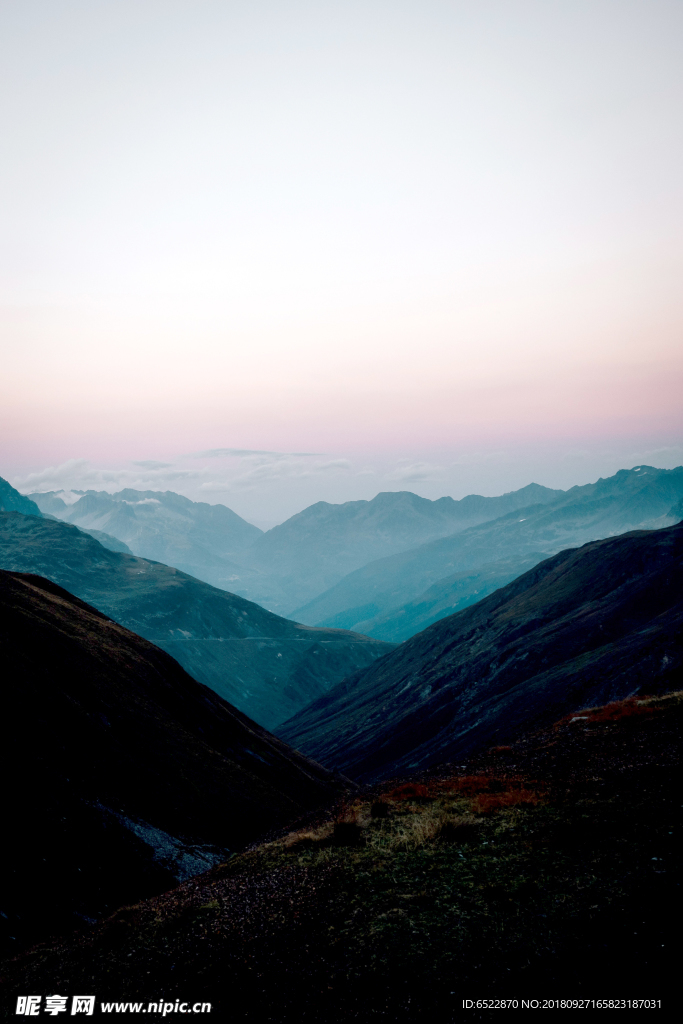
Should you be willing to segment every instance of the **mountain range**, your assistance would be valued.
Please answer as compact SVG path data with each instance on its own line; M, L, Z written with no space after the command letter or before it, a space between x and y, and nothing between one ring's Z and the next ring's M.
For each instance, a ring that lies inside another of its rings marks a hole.
M369 563L347 576L335 586L293 613L298 619L314 624L356 629L382 639L403 640L412 634L397 622L405 613L409 622L411 603L429 604L434 596L424 593L438 583L441 603L432 621L444 613L449 586L445 578L466 571L479 570L497 560L519 560L520 569L532 559L539 560L567 547L637 529L655 529L670 525L682 518L675 511L683 497L683 466L669 471L642 466L587 485L574 487L547 502L523 508L411 550ZM454 611L460 598L460 581L454 577Z
M549 502L562 493L533 483L521 489L496 497L469 496L457 501L447 496L433 501L409 492L382 492L370 501L351 501L336 505L318 502L260 536L242 556L242 561L263 574L250 580L248 595L251 599L287 614L292 613L357 569L374 560L409 550L430 541L496 518L532 503Z
M342 682L277 729L278 735L307 754L361 782L382 779L465 757L493 743L506 744L526 730L541 727L580 708L643 693L656 693L680 687L683 663L683 524L668 528L630 533L566 550L546 560L476 604L429 626L371 667Z
M8 823L0 932L9 950L77 927L80 934L40 946L4 966L2 978L12 993L95 991L105 998L184 998L198 987L232 1017L238 985L246 1019L421 1019L427 1006L436 1018L459 985L471 993L484 976L508 994L510 972L572 991L587 977L628 977L636 966L657 983L676 876L671 835L680 734L680 693L683 670L683 523L674 526L682 507L683 472L638 467L594 484L511 509L362 567L386 604L354 609L402 644L388 644L334 627L302 626L168 565L99 543L93 523L68 524L7 487L0 489L0 641L5 685L1 740ZM401 495L305 514L273 561L275 578L285 583L299 534L310 528L309 547L333 545L335 516L341 534L334 564L379 517L403 544L430 521L453 508ZM277 739L218 695L238 698L276 726ZM422 588L404 605L389 603L407 579ZM593 533L622 531L635 521L646 528L593 540ZM261 534L240 555L274 542ZM265 835L266 843L234 855ZM347 585L356 569L327 592Z
M292 750L186 674L172 657L54 584L38 576L1 571L0 576L0 648L3 670L3 714L0 729L6 830L3 853L2 933L10 949L61 930L82 926L144 896L169 889L183 879L202 872L270 830L286 824L301 813L334 798L341 786L329 772ZM74 529L57 523L59 531Z
M262 533L261 529L247 522L224 505L195 502L176 493L126 489L112 494L92 490L67 492L57 490L30 495L42 512L90 531L98 531L124 542L130 551L145 558L163 562L223 589L233 590L232 584L245 575L245 569L233 562L233 556L249 547Z
M0 512L0 568L44 576L171 654L192 675L267 728L286 719L338 681L392 649L390 645L348 631L308 627L286 620L244 599L214 587L162 563L111 550L75 526L52 519L15 512Z
M320 501L263 534L223 505L210 506L167 492L125 490L113 495L96 492L58 492L31 495L43 511L89 531L100 530L124 543L135 555L163 562L279 613L312 625L354 630L390 642L403 641L422 627L477 600L547 556L567 547L631 530L671 525L683 516L676 508L683 499L683 467L669 471L642 465L564 492L534 484L498 497L468 496L458 501L445 497L432 501L408 492L382 492L370 501L354 501L335 505ZM115 547L105 536L94 535L106 546Z
M352 501L336 505L325 502L316 503L264 534L223 505L198 504L172 492L125 490L112 495L106 492L45 492L30 495L43 512L88 530L100 530L126 543L134 554L167 563L211 584L243 596L283 615L326 590L352 571L377 558L400 552L528 505L552 500L563 493L532 484L500 497L468 496L458 501L446 496L433 502L410 492L383 492L370 501ZM67 503L62 495L72 498L79 493L78 500Z

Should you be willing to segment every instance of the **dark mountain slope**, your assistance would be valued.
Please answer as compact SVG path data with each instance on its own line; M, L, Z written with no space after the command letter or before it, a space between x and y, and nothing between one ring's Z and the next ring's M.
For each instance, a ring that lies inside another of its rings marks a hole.
M324 769L296 753L193 679L168 655L50 582L37 576L0 572L0 654L3 680L1 740L5 829L2 888L3 924L19 942L79 924L203 870L241 846L334 795L334 780Z
M672 911L680 899L680 755L683 702L679 694L597 708L468 765L444 766L439 773L359 793L342 811L247 852L164 895L124 909L84 935L50 942L4 965L2 1006L13 1020L17 996L31 992L94 992L100 1000L139 1000L148 1020L148 1002L202 999L212 1003L212 1020L374 1024L379 1021L415 1024L498 1019L499 1011L462 1007L465 998L532 1000L577 1000L576 1010L610 1009L609 1000L636 999L653 1013L674 1018L679 1001L680 957Z
M31 496L43 511L85 529L103 531L126 543L133 553L174 566L213 585L232 590L231 583L253 574L237 565L234 556L250 546L262 533L260 529L247 522L224 505L195 502L177 493L126 489L113 494L101 491L86 491L74 504L67 504L58 492L35 493Z
M360 635L332 629L319 630L286 620L246 600L210 586L167 565L109 550L76 527L50 519L23 516L17 513L0 513L0 567L8 570L36 573L54 581L123 625L167 650L194 676L266 726L282 721L345 676L367 665L391 648ZM320 667L312 673L312 662Z
M504 743L532 727L539 727L576 709L641 692L661 692L680 685L683 662L683 524L662 530L632 533L565 551L547 560L477 604L427 628L368 670L348 679L279 728L277 733L306 753L358 779L378 779L465 756L494 742Z
M456 572L475 569L499 559L526 558L534 554L544 557L568 547L635 529L652 529L671 525L677 520L671 513L672 505L683 497L683 466L671 471L642 466L629 471L623 470L609 478L569 490L546 504L527 507L409 551L371 563L351 574L334 587L294 613L298 619L318 625L334 624L344 628L357 628L362 621L371 632L381 617L419 598L431 586Z
M264 574L240 584L240 591L262 604L286 614L331 586L347 574L372 560L412 548L431 539L447 535L530 504L552 501L563 493L531 483L520 490L496 497L468 496L458 501L446 496L433 501L409 492L382 492L370 501L354 501L338 504L318 502L265 533L237 560Z
M42 513L37 504L29 498L23 495L15 489L4 479L0 477L0 511L16 511L26 515L30 515L41 517Z

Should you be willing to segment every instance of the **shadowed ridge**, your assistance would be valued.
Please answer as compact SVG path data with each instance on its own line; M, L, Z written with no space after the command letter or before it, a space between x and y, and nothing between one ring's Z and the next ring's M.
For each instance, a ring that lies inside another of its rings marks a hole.
M230 852L335 796L340 782L324 768L294 751L185 673L172 657L50 581L28 574L0 572L0 656L3 668L2 771L6 781L3 922L7 935L24 942L104 915L123 903L163 890L225 858Z
M390 650L392 646L346 630L309 628L285 619L241 597L216 588L164 564L108 549L77 527L56 520L26 516L18 513L0 513L0 567L8 570L35 573L51 579L133 631L167 650L188 672L266 726L272 726L330 688L332 684Z
M278 729L278 734L309 754L359 780L377 779L465 756L493 742L508 742L510 737L581 707L627 696L642 690L661 692L679 685L683 662L681 627L683 613L683 524L665 529L627 534L561 552L476 604L428 627L369 669L346 680Z

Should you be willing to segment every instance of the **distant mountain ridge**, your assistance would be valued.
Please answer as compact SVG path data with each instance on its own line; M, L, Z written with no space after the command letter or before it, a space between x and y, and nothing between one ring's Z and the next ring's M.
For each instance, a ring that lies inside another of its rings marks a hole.
M172 492L125 490L115 493L87 491L69 505L55 492L33 495L45 514L55 515L84 529L104 531L125 544L137 555L165 562L204 581L297 620L319 626L350 629L387 641L403 640L429 623L495 590L498 569L485 567L501 563L499 585L509 582L512 563L521 571L560 549L629 530L670 525L682 517L673 511L683 499L683 468L668 470L639 466L564 492L533 484L497 497L470 495L458 501L446 496L432 501L406 491L380 493L370 501L353 501L340 504L317 502L264 534L224 506L193 502Z
M563 493L531 483L522 489L496 497L469 495L460 500L444 497L432 501L408 491L381 492L370 501L350 501L338 505L318 502L263 534L242 557L246 564L264 574L249 581L249 597L287 614L341 579L348 573L379 557L411 549L420 544L499 516L524 505L549 501Z
M683 498L683 466L668 471L642 465L591 484L574 487L548 502L520 509L403 553L370 563L350 574L332 588L293 613L301 620L316 624L358 629L380 638L396 637L400 632L398 620L414 602L427 604L433 599L424 592L436 585L447 591L446 578L462 572L471 572L498 560L519 559L521 565L534 555L539 560L567 547L637 529L654 529L671 525L677 521L672 507Z
M68 505L57 491L31 494L43 512L86 529L103 531L125 542L134 554L163 562L284 615L342 579L349 572L378 557L396 553L516 509L533 501L543 503L563 493L533 483L522 489L496 497L470 495L458 501L447 496L433 501L409 492L382 492L373 499L334 504L319 501L264 534L224 506L198 503L171 492L125 490L116 493L85 491L78 500Z
M505 744L523 731L541 727L580 708L643 693L657 693L680 687L683 671L683 524L659 530L629 533L560 552L476 604L426 628L372 667L339 684L277 730L279 735L309 755L361 781L377 780L467 756L493 743Z
M214 587L164 564L109 550L79 528L56 520L6 512L0 514L0 569L43 575L141 636L167 650L189 673L263 725L270 726L282 721L344 677L390 650L391 646L348 631L310 628L284 619L247 600Z
M223 505L195 502L174 492L126 489L115 493L91 490L80 492L81 496L74 503L67 503L61 496L64 491L36 492L30 496L42 511L87 530L104 532L125 543L134 554L168 564L226 590L233 590L232 583L253 575L234 561L234 555L246 550L263 532Z
M289 748L191 677L167 654L46 579L34 575L0 572L0 650L4 680L0 751L5 784L1 938L11 954L19 945L47 938L51 932L80 927L142 897L172 888L181 880L203 872L269 830L286 824L304 811L333 799L340 786L330 773Z

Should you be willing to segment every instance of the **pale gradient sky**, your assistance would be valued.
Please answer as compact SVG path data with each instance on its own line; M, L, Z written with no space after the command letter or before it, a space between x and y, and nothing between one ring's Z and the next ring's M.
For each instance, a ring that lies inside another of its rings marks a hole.
M341 500L406 486L426 495L499 492L532 480L563 487L642 462L671 466L683 462L683 118L683 6L679 0L336 0L238 0L0 0L0 474L22 485L58 478L67 487L109 472L126 481L175 479L172 489L226 503L254 519L273 521L316 499ZM189 458L192 453L227 448L277 454ZM151 460L172 464L159 470L132 465Z

